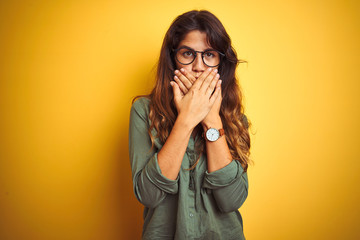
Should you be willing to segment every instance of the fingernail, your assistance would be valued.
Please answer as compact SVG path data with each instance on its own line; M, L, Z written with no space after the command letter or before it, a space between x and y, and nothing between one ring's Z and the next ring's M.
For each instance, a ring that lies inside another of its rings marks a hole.
M173 86L174 82L173 84L173 81L170 81L170 85Z
M214 73L217 73L218 71L218 69L214 69Z
M219 78L221 76L218 74L216 74L216 77Z
M219 80L219 84L221 85L222 84L222 80Z
M208 72L212 71L212 68L208 68L207 71L210 71Z
M182 68L179 70L182 72L186 71Z
M175 74L178 74L180 72L177 70L175 70Z

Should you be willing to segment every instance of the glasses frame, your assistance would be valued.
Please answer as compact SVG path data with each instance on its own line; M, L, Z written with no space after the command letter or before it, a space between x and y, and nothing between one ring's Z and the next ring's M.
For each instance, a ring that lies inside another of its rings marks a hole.
M175 59L176 61L183 65L188 65L193 63L197 57L198 54L196 53L201 53L201 57L204 64L209 67L216 67L220 65L223 57L225 57L225 54L221 52L214 49L210 49L203 51L197 51L189 47L185 46L184 46L177 49L172 49L173 53L174 51ZM182 49L187 49L195 53L195 56L191 62L185 64L179 61L177 57L177 52ZM204 56L205 52L206 53L210 51L214 51L220 54L220 59L219 64L218 64L214 66L209 66L209 65L205 63Z

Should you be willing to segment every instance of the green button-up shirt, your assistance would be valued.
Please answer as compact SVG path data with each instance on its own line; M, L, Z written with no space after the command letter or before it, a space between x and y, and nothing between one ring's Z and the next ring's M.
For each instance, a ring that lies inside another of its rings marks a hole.
M184 155L179 174L176 180L171 180L162 175L157 159L157 154L163 146L159 139L155 139L155 148L151 151L151 142L148 131L150 125L149 114L149 98L140 98L131 106L129 134L129 149L132 172L133 185L136 198L144 205L144 222L142 238L151 240L160 239L181 239L227 240L244 239L242 217L238 210L247 198L248 192L248 178L239 161L235 160L223 168L208 174L206 155L202 154L199 161L194 170L188 170L198 157L194 149L194 145L199 136L195 138L191 137ZM155 137L156 133L154 129L152 133Z

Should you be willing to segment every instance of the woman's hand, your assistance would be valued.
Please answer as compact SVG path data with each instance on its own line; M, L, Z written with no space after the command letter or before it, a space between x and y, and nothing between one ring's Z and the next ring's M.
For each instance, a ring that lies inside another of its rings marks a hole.
M174 96L174 100L176 107L178 111L178 118L186 122L189 126L193 128L206 117L211 110L219 95L221 90L220 89L219 74L217 74L217 69L208 68L200 75L198 79L194 80L196 77L191 77L187 78L185 75L177 77L179 81L179 83L171 81L171 84L173 88ZM214 89L216 91L213 93Z
M175 74L174 78L175 82L179 85L180 89L184 96L187 93L192 86L193 84L196 80L195 76L194 76L186 71L186 70L182 68L179 70L175 70Z
M219 119L221 122L219 111L220 113L220 109L222 100L221 88L220 87L220 92L217 98L216 99L214 104L209 112L206 116L201 122L203 126L206 129L211 126L219 125ZM179 87L183 96L187 94L189 90L192 86L196 79L193 75L189 73L185 70L184 69L180 69L180 71L176 69L174 79ZM221 84L221 80L219 80L220 84L219 85Z

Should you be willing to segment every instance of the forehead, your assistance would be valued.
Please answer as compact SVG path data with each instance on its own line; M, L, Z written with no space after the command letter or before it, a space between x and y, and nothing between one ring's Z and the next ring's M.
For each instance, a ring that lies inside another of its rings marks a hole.
M198 31L199 30L193 30L195 31L191 31L185 35L184 39L180 42L178 47L187 46L194 49L198 51L202 51L206 49L211 48L207 41L207 37L206 33Z

